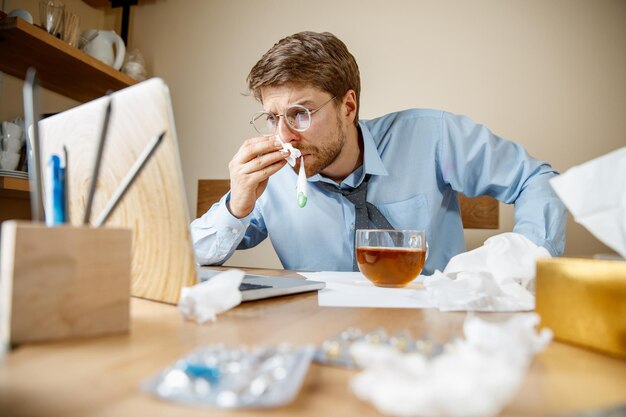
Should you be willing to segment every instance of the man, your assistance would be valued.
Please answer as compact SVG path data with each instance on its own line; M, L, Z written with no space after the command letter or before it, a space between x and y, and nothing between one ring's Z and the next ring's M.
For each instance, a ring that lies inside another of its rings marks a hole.
M261 135L245 141L229 164L231 191L201 217L191 223L192 236L197 257L201 264L222 264L237 249L252 248L268 236L285 269L297 270L328 270L345 271L354 269L354 228L426 229L430 251L423 273L427 275L444 268L451 257L466 250L457 194L461 192L469 197L488 194L506 203L515 203L515 231L557 256L564 250L565 209L548 184L548 180L558 174L549 164L534 159L519 145L496 136L487 129L466 118L435 110L407 110L367 121L359 121L360 78L357 63L344 44L331 33L302 32L283 39L273 46L252 69L248 77L249 88L265 109L253 117L252 124ZM302 209L296 198L297 173L303 162L307 176L308 201ZM302 155L293 168L287 165L281 141L299 150Z

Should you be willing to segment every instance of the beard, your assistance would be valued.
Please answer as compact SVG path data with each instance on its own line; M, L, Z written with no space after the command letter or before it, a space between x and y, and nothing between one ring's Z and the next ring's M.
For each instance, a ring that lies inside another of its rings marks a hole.
M336 132L330 134L335 135L335 139L327 142L323 147L312 145L302 145L297 147L303 155L308 155L305 167L306 176L309 177L318 174L334 162L340 154L346 142L346 132L341 119L337 116ZM296 164L293 168L297 175L299 171L302 158L298 158Z

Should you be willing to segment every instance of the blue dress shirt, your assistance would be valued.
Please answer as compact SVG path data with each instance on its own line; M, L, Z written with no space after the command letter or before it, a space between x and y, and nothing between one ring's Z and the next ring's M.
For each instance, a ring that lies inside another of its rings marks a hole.
M520 145L496 136L485 127L467 118L440 111L413 109L390 114L373 120L359 122L364 144L364 164L341 182L340 187L350 189L358 186L367 173L371 175L366 199L375 205L396 229L426 229L430 252L422 274L429 275L436 269L443 270L452 257L466 250L457 192L470 196L489 195L507 204L515 203L515 232L520 233L555 256L562 255L565 242L565 209L547 181L558 173L548 164L532 158ZM308 202L304 208L298 207L296 195L297 174L287 165L270 178L266 190L258 200L252 213L240 220L232 216L225 205L228 193L206 213L191 223L191 233L198 262L205 265L224 263L235 250L253 247L269 236L284 269L319 271L325 270L350 271L353 265L355 208L345 197L319 186L318 181L333 182L319 174L308 178Z

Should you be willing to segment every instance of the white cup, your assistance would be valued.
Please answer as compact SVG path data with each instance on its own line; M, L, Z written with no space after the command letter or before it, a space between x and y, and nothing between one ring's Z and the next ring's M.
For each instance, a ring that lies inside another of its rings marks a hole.
M24 142L23 133L22 127L12 122L4 121L2 124L2 128L0 131L0 150L4 151L8 151L14 153L19 153Z
M11 122L6 121L2 123L2 129L0 129L0 150L9 151L15 153L19 153L24 142L23 136L23 132L22 128L18 125Z
M0 154L0 169L7 170L15 170L18 166L20 159L20 153L18 153L7 151L2 151Z
M2 142L2 147L0 147L0 149L13 153L20 153L22 146L22 141L19 139L11 137L5 137L0 139Z
M2 128L0 132L4 138L12 138L16 139L22 143L23 137L23 131L22 127L17 124L5 120L2 124Z
M33 23L33 19L31 14L26 10L25 9L17 8L19 9L15 9L8 13L9 18L10 17L17 17L21 18L27 22L31 24Z

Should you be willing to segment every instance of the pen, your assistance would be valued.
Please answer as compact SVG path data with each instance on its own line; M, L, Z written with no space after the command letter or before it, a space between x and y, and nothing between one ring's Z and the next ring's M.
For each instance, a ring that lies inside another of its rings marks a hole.
M63 179L64 198L65 220L66 224L70 222L69 189L69 156L68 151L66 146L64 144L63 149L64 161L64 165L62 169Z
M84 214L83 224L88 225L90 220L94 195L99 175L104 145L108 129L112 105L112 99L109 99L106 109L97 150L91 180L91 182L87 198L86 206Z
M65 215L65 192L63 174L63 169L61 166L61 161L59 155L51 155L50 159L47 166L46 179L46 186L47 190L46 197L46 225L53 226L64 224L66 220Z
M167 131L164 131L157 136L148 144L120 185L101 214L96 221L94 225L96 227L102 226L108 219L111 214L115 209L123 196L134 181L161 142Z
M32 137L28 128L27 130L30 141L27 141L28 153L28 166L30 185L31 212L33 221L44 221L44 214L42 192L42 184L40 152L40 145L38 124L39 118L39 84L36 71L32 66L27 71L23 88L25 121L25 126L32 126Z

